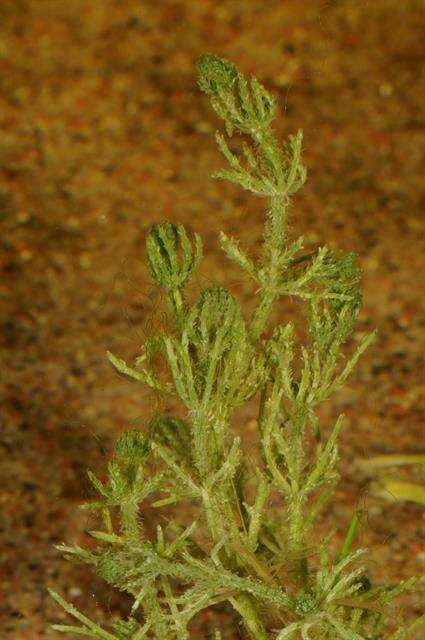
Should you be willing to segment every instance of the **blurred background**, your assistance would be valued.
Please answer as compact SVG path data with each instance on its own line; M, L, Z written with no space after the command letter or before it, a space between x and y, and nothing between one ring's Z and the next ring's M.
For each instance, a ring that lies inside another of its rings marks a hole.
M77 507L87 495L86 467L101 473L117 435L126 427L144 425L160 401L135 383L120 378L105 361L106 348L131 361L158 318L160 297L144 266L146 229L154 222L165 219L183 223L204 237L205 257L197 285L231 283L232 291L248 304L255 291L220 254L216 234L221 229L238 237L253 250L259 243L263 221L262 201L209 177L222 164L211 134L220 126L195 81L194 62L205 50L229 57L246 73L253 73L278 97L282 110L275 129L283 136L303 127L309 179L292 208L293 227L314 245L325 243L358 252L364 272L364 307L354 340L376 325L380 337L361 362L349 384L322 411L330 418L343 409L348 419L340 444L342 482L325 516L341 541L355 507L366 509L360 544L373 546L369 572L376 580L401 579L422 571L424 558L422 505L410 500L391 501L371 490L359 462L381 453L417 453L423 450L423 368L424 233L421 183L423 171L423 2L390 0L233 0L2 0L0 4L0 267L2 373L0 451L0 637L12 640L59 639L47 625L67 618L46 595L45 585L52 586L98 621L126 611L124 601L82 567L65 562L53 545L62 541L87 545L87 517ZM230 611L222 610L199 619L199 638L207 638L214 618L235 639ZM240 417L247 440L255 437L255 413L248 407ZM412 616L419 605L416 594L405 602Z

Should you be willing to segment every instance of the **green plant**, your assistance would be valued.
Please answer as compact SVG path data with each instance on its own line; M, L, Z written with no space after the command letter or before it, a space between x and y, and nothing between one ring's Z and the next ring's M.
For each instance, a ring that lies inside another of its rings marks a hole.
M198 63L199 85L226 126L227 136L217 133L217 144L231 167L216 174L268 200L268 209L261 252L257 259L250 258L235 239L220 233L222 251L256 282L256 306L251 318L244 318L237 299L220 286L203 290L195 304L188 301L184 287L198 268L202 251L200 237L189 238L183 226L166 222L153 226L147 238L148 263L154 281L165 289L174 330L149 337L133 368L109 352L109 359L116 369L165 395L178 396L185 410L185 419L163 415L153 418L145 431L128 431L119 440L104 483L89 473L98 498L84 507L100 514L104 529L90 532L99 543L94 551L63 545L59 548L72 558L92 565L98 576L135 599L129 617L113 624L110 631L105 631L52 591L53 597L80 622L80 626L55 625L54 629L106 640L185 640L191 637L188 625L200 610L228 600L243 622L246 636L257 640L312 639L375 640L386 638L401 640L421 624L421 618L407 629L386 632L391 601L414 583L414 578L396 586L372 586L358 560L364 550L351 551L360 516L355 514L339 557L330 559L329 536L318 543L313 554L312 528L337 483L337 438L344 422L341 415L326 435L314 410L346 381L361 355L374 338L374 332L362 338L350 359L343 361L340 351L351 333L361 305L360 271L354 254L341 255L325 246L316 251L303 252L303 239L290 240L287 215L291 196L303 185L307 174L301 158L302 136L300 131L282 146L270 128L277 109L276 101L254 77L248 81L231 62L207 53ZM257 465L248 461L239 436L234 436L231 427L234 408L255 397L259 399L258 434L260 452ZM298 297L308 305L309 343L298 347L296 328L291 321L268 330L274 306L282 296ZM158 525L155 540L144 533L141 510L148 500L158 510L181 502L191 507L182 513L197 513L190 523L171 519L166 527ZM230 148L228 141L235 130L248 138L238 153ZM162 359L168 374L156 365Z

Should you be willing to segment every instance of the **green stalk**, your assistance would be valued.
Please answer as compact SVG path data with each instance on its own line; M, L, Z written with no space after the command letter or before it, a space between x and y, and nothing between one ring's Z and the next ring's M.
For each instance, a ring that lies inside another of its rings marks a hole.
M126 501L121 506L121 510L123 527L125 535L131 538L138 538L139 532L139 526L137 518L138 511L138 507L137 503L130 501Z
M269 218L266 223L264 238L264 251L266 262L264 266L262 279L264 283L261 289L259 302L254 312L249 331L252 342L257 342L265 328L275 301L278 296L278 283L280 275L280 259L284 239L286 224L286 210L289 202L285 196L276 196L271 199L271 204Z
M239 613L242 618L244 624L250 635L253 640L270 640L270 636L267 632L259 616L255 601L250 595L242 594L229 600L230 601L235 610Z
M307 565L306 560L303 556L305 541L304 542L305 530L305 517L301 492L287 498L291 501L288 508L289 520L288 555L292 573L298 584L305 585L307 578Z
M176 287L169 290L169 302L174 316L178 325L178 326L182 326L184 318L184 303L182 293L180 288Z

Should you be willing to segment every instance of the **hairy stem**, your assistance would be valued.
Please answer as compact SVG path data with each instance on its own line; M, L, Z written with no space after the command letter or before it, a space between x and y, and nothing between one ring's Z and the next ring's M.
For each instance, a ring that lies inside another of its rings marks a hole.
M270 636L267 632L260 618L255 601L250 595L242 594L229 600L234 608L241 616L245 626L253 640L270 640Z
M266 223L264 238L264 244L265 264L263 269L262 284L259 302L254 312L250 327L250 336L252 341L257 342L265 328L275 301L278 295L278 284L280 273L280 264L279 260L281 253L285 234L286 224L286 212L288 204L288 199L284 196L271 197L271 204L269 218Z

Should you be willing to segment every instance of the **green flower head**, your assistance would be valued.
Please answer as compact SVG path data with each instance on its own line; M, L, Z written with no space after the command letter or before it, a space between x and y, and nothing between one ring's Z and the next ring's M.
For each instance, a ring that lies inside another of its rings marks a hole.
M139 463L147 456L150 450L149 442L142 432L136 429L132 429L125 432L119 439L116 446L116 452L119 458L120 458L127 463Z
M232 91L234 83L238 76L238 72L236 66L231 62L212 53L207 53L200 58L197 63L198 83L200 89L210 96L218 96L224 93Z
M171 289L183 286L189 277L198 269L202 254L202 243L197 233L194 237L194 247L191 243L183 226L167 222L153 225L147 237L146 243L148 256L148 263L152 276L157 283Z

